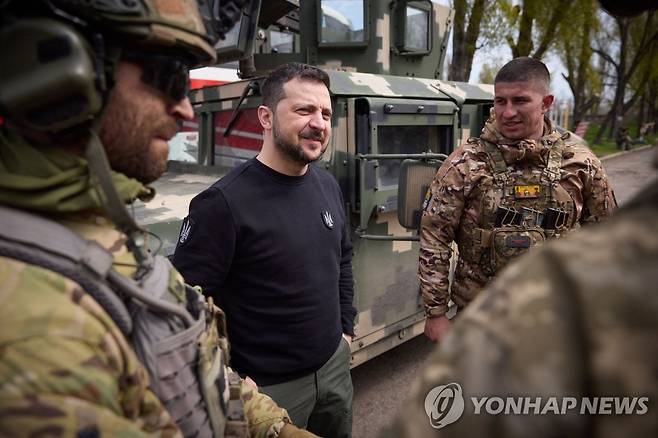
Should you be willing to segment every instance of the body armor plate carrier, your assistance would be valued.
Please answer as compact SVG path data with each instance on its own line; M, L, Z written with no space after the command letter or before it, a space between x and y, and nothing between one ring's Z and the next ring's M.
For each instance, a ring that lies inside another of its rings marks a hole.
M461 238L460 253L465 259L479 264L488 275L493 275L501 269L510 261L550 238L559 237L575 226L574 204L570 195L560 184L563 142L562 138L550 145L546 167L539 172L524 172L520 174L510 172L501 152L495 144L472 137L469 142L478 144L485 154L493 173L493 183L483 187L480 226Z
M174 269L164 256L154 256L152 268L137 281L113 270L113 255L96 242L85 239L62 225L33 214L0 206L0 255L51 270L76 282L100 304L130 341L138 357L149 373L151 388L164 405L185 436L206 437L234 437L249 436L240 393L240 378L226 368L228 352L224 314L209 298L205 301L199 291L187 285L178 284L179 290L172 290L170 278Z

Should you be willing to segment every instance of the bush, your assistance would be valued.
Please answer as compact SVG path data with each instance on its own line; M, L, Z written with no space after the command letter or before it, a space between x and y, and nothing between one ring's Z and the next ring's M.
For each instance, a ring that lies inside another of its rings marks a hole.
M600 123L591 123L588 127L587 131L585 135L585 139L593 152L599 157L615 153L620 151L616 143L615 139L608 139L604 135L602 142L599 144L594 144L594 140L600 127ZM644 142L634 144L635 147L645 144L654 144L658 138L658 134L654 133L649 135L644 138ZM635 135L637 132L637 121L633 121L628 124L629 132L634 141L636 140Z

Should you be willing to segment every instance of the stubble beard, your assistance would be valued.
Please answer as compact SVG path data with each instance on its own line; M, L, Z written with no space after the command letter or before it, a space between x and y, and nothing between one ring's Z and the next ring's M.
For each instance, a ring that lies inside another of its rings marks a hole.
M161 176L166 169L168 153L168 147L158 147L151 144L155 134L173 134L178 131L178 123L174 120L169 120L158 115L156 111L149 111L148 104L143 102L137 102L119 89L115 89L111 96L99 134L112 169L146 184L153 182Z
M293 144L285 140L278 128L276 121L273 125L273 138L275 147L287 158L296 163L303 165L307 165L320 159L325 152L329 144L324 144L324 138L322 132L310 130L306 130L301 133L302 138L317 139L323 143L323 144L320 154L314 158L309 156L299 143L297 144Z

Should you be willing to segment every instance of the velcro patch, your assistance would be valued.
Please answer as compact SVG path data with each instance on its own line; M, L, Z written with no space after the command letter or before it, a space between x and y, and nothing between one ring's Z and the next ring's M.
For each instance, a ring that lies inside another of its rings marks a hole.
M540 185L515 185L514 190L515 198L519 199L528 198L538 198L540 195Z
M422 210L425 211L426 211L429 205L432 198L432 194L430 189L428 188L426 191L422 206Z
M506 241L505 245L510 248L529 248L531 245L531 240L529 236L525 235L521 235L517 234L518 235L510 235L506 237Z

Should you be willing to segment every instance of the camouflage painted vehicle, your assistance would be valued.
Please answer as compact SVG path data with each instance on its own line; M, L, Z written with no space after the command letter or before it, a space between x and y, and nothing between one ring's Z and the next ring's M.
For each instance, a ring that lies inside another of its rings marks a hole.
M493 97L493 87L444 82L439 80L451 18L450 10L425 0L388 2L324 0L298 1L268 1L260 10L259 30L237 30L256 37L252 47L219 47L218 52L228 57L236 50L253 50L254 55L240 64L241 74L256 76L241 81L193 91L190 97L196 112L195 123L187 125L174 154L184 161L171 161L168 172L156 185L157 195L154 200L136 208L140 221L161 238L164 253L172 253L191 198L214 182L235 164L257 155L263 134L255 112L261 100L258 91L264 73L280 63L292 61L310 63L327 69L330 76L333 109L332 138L326 153L316 165L326 168L336 177L343 192L354 245L355 305L358 311L355 341L352 345L353 367L423 332L424 315L418 292L417 266L418 262L417 221L421 200L440 160L473 132L479 132L489 111ZM425 179L398 187L401 164L407 158L421 158L431 164L419 168ZM245 12L245 23L259 15L256 8ZM405 202L411 207L398 208L398 201Z

